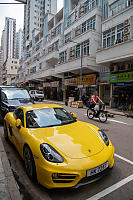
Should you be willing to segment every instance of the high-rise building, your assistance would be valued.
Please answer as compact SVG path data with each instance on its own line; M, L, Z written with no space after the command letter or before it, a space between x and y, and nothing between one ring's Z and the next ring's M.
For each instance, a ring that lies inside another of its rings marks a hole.
M4 63L4 53L5 49L4 51L5 47L5 30L2 31L1 43L2 57L2 66Z
M16 33L16 49L15 47L16 51L15 54L15 58L20 59L22 58L23 46L23 33L22 29L18 29L20 30Z
M5 41L4 56L4 62L9 58L15 58L15 50L16 34L16 19L11 18L7 17L5 19Z
M44 19L44 15L47 13L49 13L56 14L57 10L57 0L29 0L25 6L24 9L24 40L31 40L32 38L32 31L35 29L39 31L43 28Z
M0 85L2 82L2 47L0 45Z

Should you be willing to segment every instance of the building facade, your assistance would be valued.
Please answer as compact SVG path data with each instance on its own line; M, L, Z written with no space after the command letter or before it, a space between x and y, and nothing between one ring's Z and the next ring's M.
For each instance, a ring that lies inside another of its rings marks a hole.
M103 96L104 86L108 84L108 87L110 87L110 104L114 107L121 106L121 96L129 96L131 103L133 99L133 42L133 0L119 0L115 1L111 0L105 1L103 1L102 12L102 38L101 49L97 51L96 58L96 62L101 65L106 66L110 69L110 76L108 80L102 84L100 88Z
M47 13L44 17L43 31L42 30L35 34L29 42L29 46L26 50L26 56L24 60L20 65L16 83L21 84L25 83L29 87L38 87L40 84L46 92L46 98L59 99L65 99L72 94L78 97L81 95L79 91L86 92L90 95L97 89L99 90L99 94L106 103L112 105L114 92L116 85L110 80L114 72L115 74L132 72L133 52L133 38L132 34L133 30L132 22L133 10L133 5L132 0L64 0L64 8L60 10L57 14ZM130 77L133 75L126 74L122 74ZM126 86L125 82L133 82L128 80L123 82ZM132 92L128 95L132 96Z
M13 77L16 77L19 66L19 59L12 58L8 58L7 60L2 67L2 85L12 85L11 81Z
M16 19L11 18L7 17L5 19L5 41L4 56L4 62L9 58L15 58L15 54L16 38Z

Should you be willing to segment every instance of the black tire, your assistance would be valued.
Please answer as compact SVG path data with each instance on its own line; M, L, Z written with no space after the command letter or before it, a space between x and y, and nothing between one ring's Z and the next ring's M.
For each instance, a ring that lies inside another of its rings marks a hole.
M89 119L93 119L94 117L94 111L92 109L88 109L87 111L87 115Z
M1 113L0 114L0 124L3 124L3 117Z
M105 123L107 120L107 113L104 111L100 111L99 116L99 118L100 122Z
M6 122L5 120L3 124L4 132L4 137L7 142L9 139L8 135L8 131L6 123Z
M36 180L36 169L34 160L33 155L28 145L25 145L24 148L23 152L24 160L24 161L26 172L28 176L31 180Z

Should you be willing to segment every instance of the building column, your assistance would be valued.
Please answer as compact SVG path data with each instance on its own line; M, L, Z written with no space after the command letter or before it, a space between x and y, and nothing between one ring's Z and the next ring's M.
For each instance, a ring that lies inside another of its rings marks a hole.
M113 86L111 82L110 87L110 101L109 104L111 108L112 106L112 98L113 90Z

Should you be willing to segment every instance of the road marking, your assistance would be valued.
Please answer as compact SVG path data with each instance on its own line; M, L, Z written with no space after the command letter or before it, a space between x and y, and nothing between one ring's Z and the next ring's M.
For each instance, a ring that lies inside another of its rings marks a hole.
M133 181L133 174L124 179L109 187L93 196L87 199L88 200L97 200L107 195L121 187L126 184L130 182L131 181Z
M133 124L129 124L125 122L120 121L112 119L108 119L108 121L119 123L127 125L133 125Z
M113 154L120 159L124 160L126 162L131 163L129 164L133 165L133 161L131 161L123 157L118 155L119 154Z

